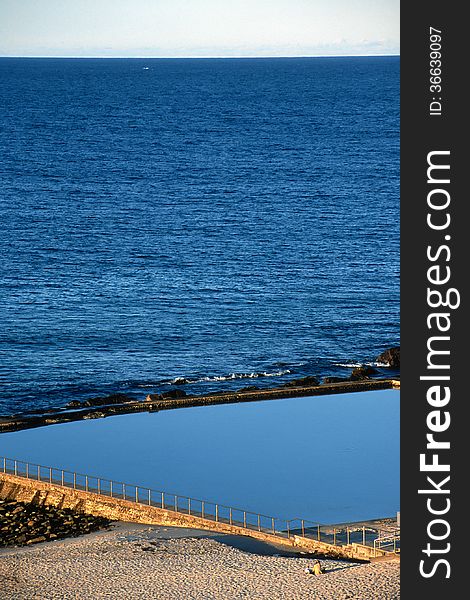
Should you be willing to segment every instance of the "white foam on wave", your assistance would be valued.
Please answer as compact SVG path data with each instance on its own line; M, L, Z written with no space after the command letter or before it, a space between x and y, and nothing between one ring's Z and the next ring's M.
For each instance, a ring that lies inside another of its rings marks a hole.
M373 362L358 363L360 362L350 363L334 363L335 366L347 368L359 368L364 366L377 367L390 367L390 364L385 362L371 361Z
M291 373L290 369L279 370L279 371L272 372L262 371L264 372L241 373L231 373L227 375L217 376L218 375L211 376L207 376L193 379L184 377L178 377L163 383L172 384L192 384L206 382L214 382L235 380L242 379L251 379L265 377L271 377L282 376Z

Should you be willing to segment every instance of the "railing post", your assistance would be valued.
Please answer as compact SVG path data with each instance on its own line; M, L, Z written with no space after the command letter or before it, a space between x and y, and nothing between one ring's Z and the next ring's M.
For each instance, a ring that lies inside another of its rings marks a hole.
M320 541L321 541L321 536L320 525L317 525L317 540Z
M290 537L290 532L289 521L286 521L287 529L287 536L289 540Z
M246 527L246 511L244 511L243 514L243 525L245 529Z
M272 519L272 525L273 535L275 535L275 521L273 517Z
M4 457L3 460L3 472L6 473L6 457Z
M347 544L350 545L350 533L349 526L347 526Z
M113 497L113 482L114 481L110 480L110 497Z
M40 480L40 465L38 465L37 470L37 478L39 482Z
M74 472L73 475L73 488L76 489L76 472Z
M85 479L85 491L88 492L88 477L86 474Z
M164 492L161 492L161 508L164 509Z
M29 463L26 463L26 478L29 479Z
M215 508L215 519L217 523L218 521L218 506L216 503Z
M52 483L52 468L50 468L49 471L49 482Z
M126 500L126 494L125 487L125 483L122 484L122 489L123 499Z
M305 532L304 521L302 518L301 523L302 538L303 537L305 537Z
M17 460L14 460L14 473L16 477L17 474Z
M148 489L148 504L150 507L151 503L151 491L152 490Z
M174 498L175 500L174 505L175 509L175 512L178 512L178 508L177 495L175 495Z
M191 498L188 498L188 514L191 515Z
M261 531L260 520L260 516L258 513L257 517L258 525L258 531Z
M65 471L61 470L61 485L64 486L64 472Z
M136 485L135 492L135 502L137 503L139 502L138 497L138 488Z
M97 480L97 492L100 496L101 494L101 481L99 477Z
M230 506L229 511L229 524L232 525L232 509Z
M201 515L203 519L204 517L204 512L205 504L203 500L201 503Z

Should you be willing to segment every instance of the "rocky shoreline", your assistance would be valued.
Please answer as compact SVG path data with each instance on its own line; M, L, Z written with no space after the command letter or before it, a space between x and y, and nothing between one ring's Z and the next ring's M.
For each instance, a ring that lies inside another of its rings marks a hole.
M10 432L49 425L110 416L143 412L153 412L171 409L233 403L249 402L310 396L399 388L399 379L368 379L366 380L338 382L313 386L288 386L277 388L241 390L236 392L219 393L197 396L164 397L159 394L155 395L151 394L143 401L132 401L121 404L107 405L74 410L62 410L55 412L50 412L40 415L30 415L6 417L0 418L0 432Z
M353 369L349 377L325 377L322 382L314 375L291 380L280 386L272 388L261 388L250 386L234 391L216 392L200 395L189 395L181 388L174 388L166 392L148 395L144 400L138 401L124 394L115 394L108 396L92 398L83 401L71 400L64 409L53 409L40 414L17 415L0 417L0 433L75 421L142 412L152 412L180 408L232 403L249 402L307 396L311 396L395 388L399 388L400 348L389 348L376 358L376 362L394 370L398 374L394 377L380 378L380 371L370 366L364 366Z
M57 507L50 505L41 505L10 500L0 500L0 546L21 546L70 537L74 537L110 527L111 521L103 517L77 512L71 509Z

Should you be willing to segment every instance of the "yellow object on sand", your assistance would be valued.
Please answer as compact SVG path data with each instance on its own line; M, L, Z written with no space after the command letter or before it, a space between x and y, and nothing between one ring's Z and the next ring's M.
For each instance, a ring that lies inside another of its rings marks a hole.
M313 567L314 576L315 575L320 575L321 573L321 567L320 563L315 563Z

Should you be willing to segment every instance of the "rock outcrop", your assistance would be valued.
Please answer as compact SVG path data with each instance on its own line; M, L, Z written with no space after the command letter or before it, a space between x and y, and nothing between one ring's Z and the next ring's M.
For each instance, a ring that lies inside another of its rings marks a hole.
M108 527L111 521L103 517L80 513L69 509L52 506L6 500L0 500L0 546L8 546L15 545L20 546L68 537L73 537Z
M400 347L393 347L386 350L382 353L376 358L376 362L386 364L388 367L400 370Z
M357 381L361 380L368 379L373 375L378 374L378 370L370 366L363 366L354 369L350 377L350 381Z
M318 386L320 383L317 377L313 376L307 376L302 378L292 380L282 385L282 387L299 387Z
M135 398L132 397L125 394L120 394L118 393L107 396L103 396L91 398L82 401L74 400L69 402L66 406L68 408L79 408L99 406L105 406L118 404L122 404L135 401Z
M350 379L346 377L330 376L323 378L323 382L321 383L325 384L342 383L350 381Z

